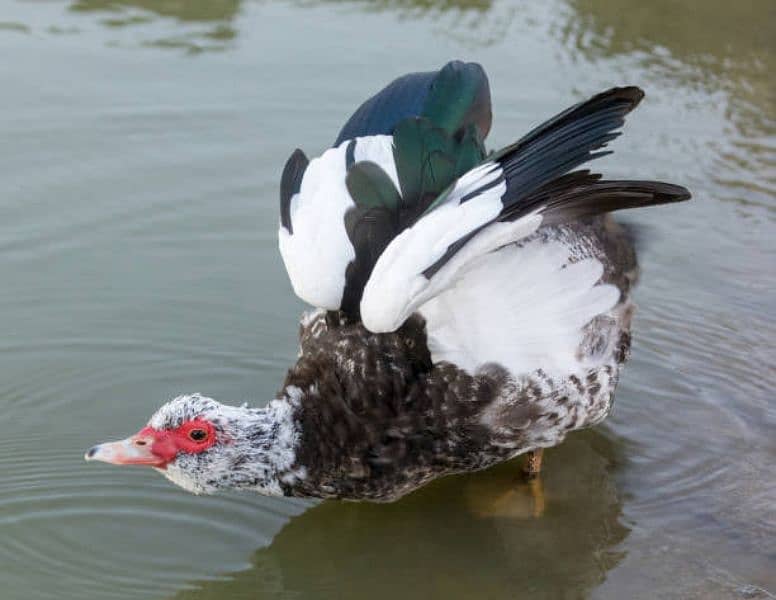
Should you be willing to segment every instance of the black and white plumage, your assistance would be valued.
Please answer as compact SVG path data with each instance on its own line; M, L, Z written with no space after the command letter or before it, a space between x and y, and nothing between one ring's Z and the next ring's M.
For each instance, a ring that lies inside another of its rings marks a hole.
M600 422L608 414L621 367L630 351L631 289L637 277L636 257L626 232L605 212L685 200L690 194L680 186L650 181L607 181L578 166L609 152L600 150L617 136L626 116L644 96L637 87L613 88L567 110L501 151L487 155L483 143L492 123L488 81L480 65L451 62L438 72L403 76L363 104L345 125L334 146L310 161L299 149L292 154L282 174L279 245L294 291L317 309L302 318L300 354L277 398L265 409L232 408L199 396L183 396L165 405L135 439L91 449L89 459L150 464L190 491L211 492L224 487L251 488L263 493L383 501L394 500L438 476L485 467L527 451L558 445L568 432Z

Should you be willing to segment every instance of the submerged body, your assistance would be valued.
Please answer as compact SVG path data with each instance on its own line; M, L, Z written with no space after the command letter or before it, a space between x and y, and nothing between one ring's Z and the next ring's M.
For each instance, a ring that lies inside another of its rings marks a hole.
M334 147L311 161L298 149L287 162L281 181L279 248L295 292L318 309L302 317L299 355L276 399L263 408L231 407L198 395L182 396L164 405L135 437L90 449L87 459L153 466L189 492L208 493L227 488L248 489L271 495L392 501L443 475L481 469L518 455L559 444L570 431L597 424L609 414L621 367L630 354L631 292L638 273L635 251L625 229L613 222L609 211L687 200L690 194L681 186L649 181L608 181L577 166L608 153L600 150L617 136L627 114L643 99L637 87L612 88L568 109L501 151L487 154L483 145L491 120L488 80L479 64L452 62L437 72L403 76L361 106L344 127Z

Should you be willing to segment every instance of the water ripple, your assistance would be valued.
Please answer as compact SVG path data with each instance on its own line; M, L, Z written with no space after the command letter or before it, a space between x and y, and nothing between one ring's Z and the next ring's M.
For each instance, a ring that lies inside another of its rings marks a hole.
M53 438L28 436L23 438L5 437L0 443L0 529L3 540L0 550L0 572L13 579L16 566L35 563L39 582L60 579L77 581L93 595L121 598L158 596L160 590L172 591L204 573L214 576L226 567L239 569L250 550L267 544L289 517L303 509L304 505L280 502L248 495L201 498L185 494L151 471L110 469L83 463L80 437ZM96 533L87 547L79 531L87 524ZM216 567L211 559L214 552L218 553L220 563Z

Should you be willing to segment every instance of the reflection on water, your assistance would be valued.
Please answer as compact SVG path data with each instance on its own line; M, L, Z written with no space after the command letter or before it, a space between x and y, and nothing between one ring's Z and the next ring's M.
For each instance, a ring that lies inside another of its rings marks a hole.
M513 598L516 590L531 594L532 598L580 597L604 580L607 572L625 556L618 546L630 531L621 521L621 502L610 475L621 451L615 442L590 431L547 453L544 487L545 505L542 517L535 517L536 501L519 477L519 462L512 462L483 473L444 479L393 505L324 503L291 520L268 546L254 553L251 569L236 574L229 580L202 583L202 589L178 593L176 600L211 600L250 598L365 598L391 598L402 597L409 589L416 598Z
M240 11L240 0L74 0L69 9L75 13L99 15L101 24L113 29L122 28L143 29L141 45L148 47L180 49L193 54L205 51L224 50L239 33L235 21ZM506 34L516 10L503 5L495 12L493 0L277 0L304 8L320 6L341 10L356 9L372 13L389 13L403 19L447 19L437 23L438 30L468 45L475 46L489 45L501 40ZM158 36L155 31L160 17L176 19L176 26L173 32ZM63 33L60 27L55 29L53 33ZM203 28L200 24L210 24ZM120 43L113 40L112 45Z
M175 33L156 37L144 38L142 45L161 48L177 48L193 53L209 50L225 50L227 43L238 34L232 22L240 9L240 0L75 0L69 9L76 13L94 13L106 16L100 19L102 24L111 28L124 28L152 24L157 17L172 18L177 21Z
M127 9L138 9L166 17L173 17L183 22L196 21L230 20L237 14L241 0L100 0L75 0L71 6L71 10L84 12L99 11L106 11L119 14Z
M465 11L486 12L493 8L494 0L307 0L307 4L326 3L336 3L359 6L367 10L395 12L403 16L424 17L450 11Z
M673 74L682 78L685 83L695 83L711 87L721 86L756 103L774 117L776 94L771 77L776 63L776 40L773 23L776 18L776 4L768 0L757 0L733 3L722 0L708 0L701 6L679 0L655 0L647 6L637 0L614 2L607 0L567 0L573 11L566 30L566 36L573 36L576 49L591 57L638 53L647 66L658 69L659 76Z
M746 209L751 206L768 209L776 219L776 120L776 86L773 79L776 65L776 3L771 0L754 0L750 2L706 1L702 5L675 0L659 0L646 5L638 0L615 2L608 0L567 0L572 9L562 30L564 43L589 60L625 56L630 57L653 78L675 80L685 88L697 88L708 102L722 103L725 117L734 128L711 143L718 157L712 176L725 188L723 199L737 203L745 214L753 214ZM704 101L694 97L693 102Z

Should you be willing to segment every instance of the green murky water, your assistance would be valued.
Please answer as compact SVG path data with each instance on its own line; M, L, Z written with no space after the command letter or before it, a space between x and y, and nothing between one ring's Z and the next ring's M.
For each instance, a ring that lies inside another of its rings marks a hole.
M0 10L0 435L0 597L4 599L219 598L767 598L776 592L776 242L776 7L772 2L555 0L547 3L448 0L384 1L96 0L6 1ZM544 516L535 519L531 497L513 481L516 465L439 482L396 504L384 506L328 503L315 506L242 495L198 499L175 488L153 473L83 463L84 447L137 430L160 402L181 391L200 391L229 402L271 399L295 353L299 302L293 299L275 245L278 174L290 150L299 145L313 155L327 146L358 101L401 72L438 67L453 56L481 61L490 73L495 111L493 146L509 142L544 117L608 85L637 82L649 93L604 166L613 177L657 178L684 183L696 194L694 203L627 216L646 230L633 359L621 383L615 413L603 428L575 435L546 457Z

